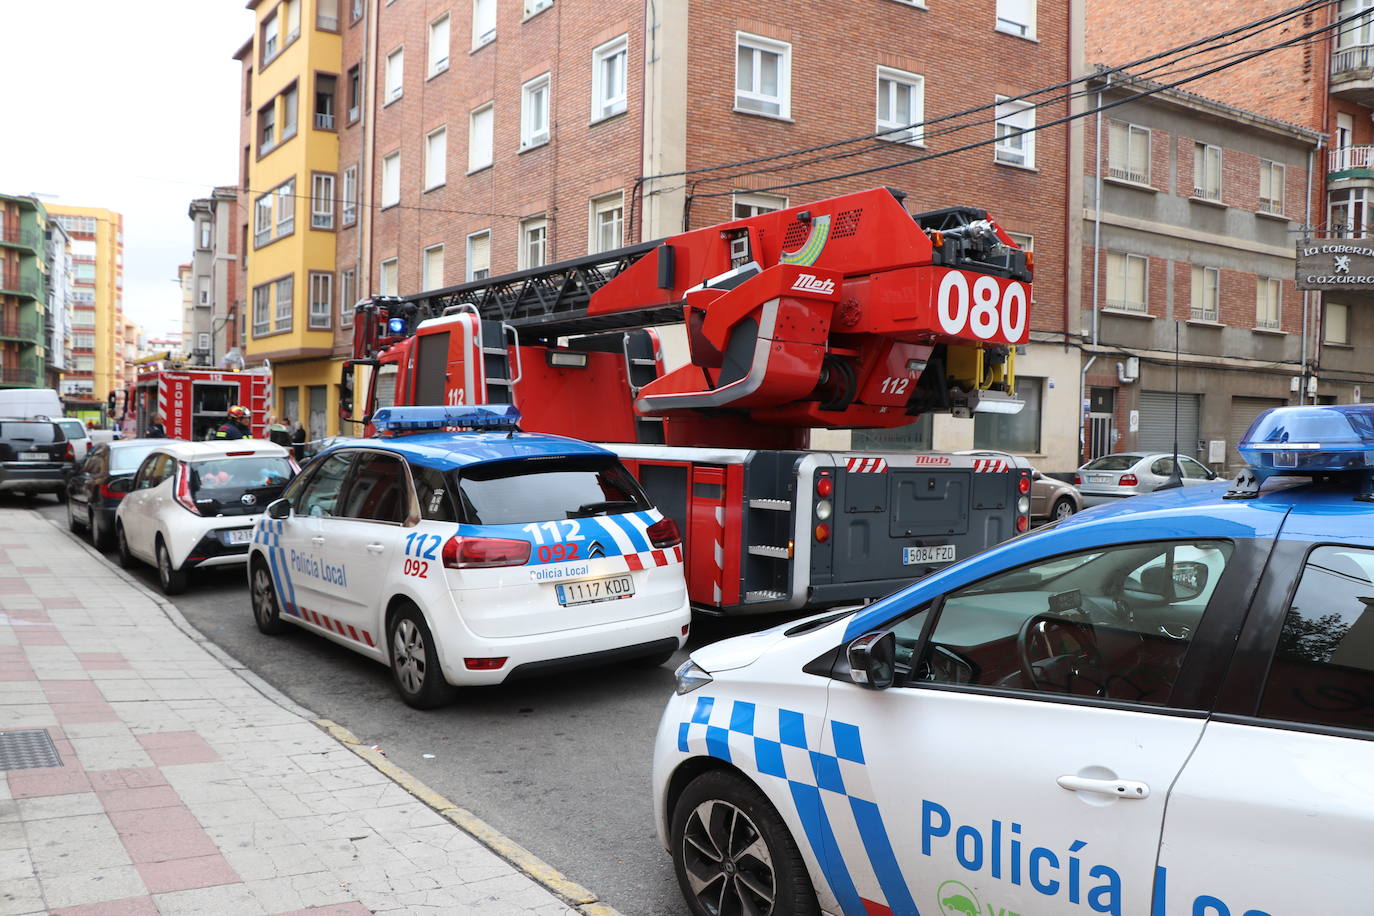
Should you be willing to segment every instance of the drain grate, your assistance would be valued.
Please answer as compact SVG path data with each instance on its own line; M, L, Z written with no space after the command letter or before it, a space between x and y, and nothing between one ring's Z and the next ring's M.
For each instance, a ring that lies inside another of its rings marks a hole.
M46 730L0 731L0 771L61 766L62 761L47 731Z

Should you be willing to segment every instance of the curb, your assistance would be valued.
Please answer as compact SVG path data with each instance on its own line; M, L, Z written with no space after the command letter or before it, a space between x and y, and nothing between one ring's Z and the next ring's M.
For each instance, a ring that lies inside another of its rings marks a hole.
M366 744L345 727L322 717L296 703L207 638L188 621L174 605L106 557L59 521L42 515L38 510L29 510L40 519L46 521L110 568L117 577L132 586L159 607L175 627L269 700L313 724L368 763L415 798L455 825L527 877L586 916L622 916L617 910L601 902L593 892L568 878L533 853L492 827L476 815L452 802Z

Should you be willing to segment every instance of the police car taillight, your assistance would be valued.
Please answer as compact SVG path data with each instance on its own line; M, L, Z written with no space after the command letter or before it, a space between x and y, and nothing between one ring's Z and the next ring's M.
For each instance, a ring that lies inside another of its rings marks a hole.
M444 544L441 553L443 564L446 568L457 569L502 567L524 565L529 561L532 546L527 541L508 539L453 536Z
M672 519L665 518L648 527L646 532L652 546L657 549L664 549L674 547L681 542L680 532L676 524Z
M174 498L176 502L189 511L198 515L202 514L191 496L189 484L190 478L190 467L184 463L179 466L174 492Z

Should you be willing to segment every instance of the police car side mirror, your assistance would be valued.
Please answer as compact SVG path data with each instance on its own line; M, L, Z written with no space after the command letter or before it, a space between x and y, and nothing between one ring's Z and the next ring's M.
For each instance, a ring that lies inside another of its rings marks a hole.
M885 689L893 685L895 676L896 643L894 634L890 631L865 634L852 641L847 648L847 658L854 682L870 689Z
M283 498L279 498L268 504L266 508L266 513L269 518L276 520L283 520L289 517L291 510L291 505L288 499Z

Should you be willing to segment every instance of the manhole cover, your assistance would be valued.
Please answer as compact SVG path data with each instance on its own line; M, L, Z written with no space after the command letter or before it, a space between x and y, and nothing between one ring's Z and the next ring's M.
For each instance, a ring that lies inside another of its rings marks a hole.
M47 731L46 730L0 731L0 770L11 770L62 766L62 761Z

